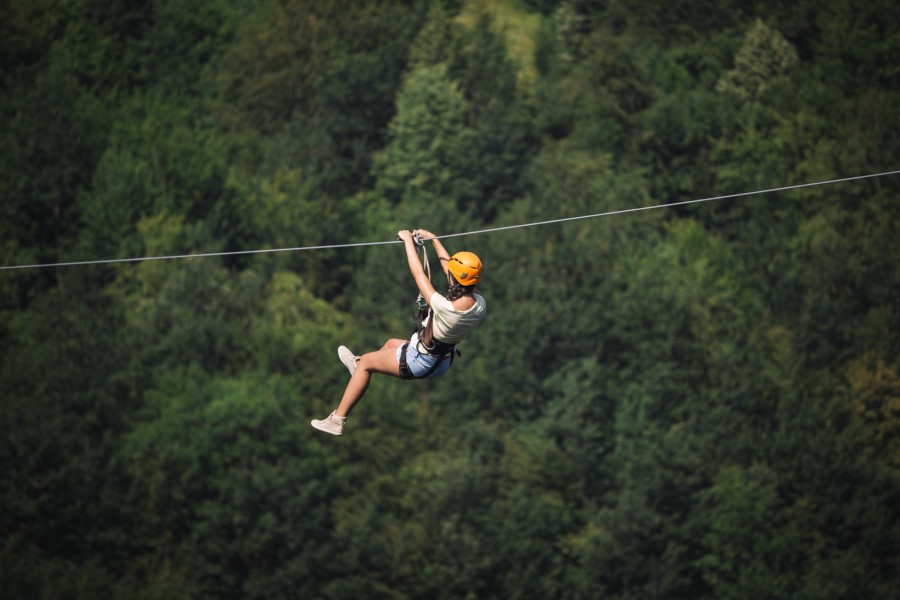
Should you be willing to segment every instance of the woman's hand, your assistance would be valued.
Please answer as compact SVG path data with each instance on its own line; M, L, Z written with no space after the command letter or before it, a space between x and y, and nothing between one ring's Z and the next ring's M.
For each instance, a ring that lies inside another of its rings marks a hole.
M449 254L435 234L428 230L422 229L418 229L413 232L414 235L418 235L422 240L431 240L433 244L446 277L448 271L447 262L450 258Z
M402 230L398 232L397 237L405 243L405 250L407 257L409 269L423 298L430 303L430 299L435 291L433 286L428 276L425 272L423 265L418 256L413 237L413 232L406 230Z

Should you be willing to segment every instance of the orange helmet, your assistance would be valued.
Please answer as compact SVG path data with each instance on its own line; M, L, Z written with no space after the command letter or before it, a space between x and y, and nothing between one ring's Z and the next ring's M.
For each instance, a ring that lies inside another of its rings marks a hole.
M470 252L458 252L449 258L448 270L462 286L472 286L478 283L481 277L483 268L480 259L474 254Z

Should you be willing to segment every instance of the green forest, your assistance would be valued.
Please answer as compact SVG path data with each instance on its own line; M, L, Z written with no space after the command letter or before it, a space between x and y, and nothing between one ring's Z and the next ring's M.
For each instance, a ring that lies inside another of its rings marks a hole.
M0 267L220 252L207 257L0 270L0 596L6 599L709 599L894 599L900 583L900 203L900 151L900 13L892 0L340 0L3 0L0 4ZM309 427L336 407L349 376L335 353L341 343L360 353L410 333L417 291L401 243L254 254L247 251L394 241L398 230L420 228L444 235L492 230L443 240L449 251L474 251L483 261L488 316L444 377L426 382L377 377L338 438ZM877 174L841 182L515 229L497 228Z

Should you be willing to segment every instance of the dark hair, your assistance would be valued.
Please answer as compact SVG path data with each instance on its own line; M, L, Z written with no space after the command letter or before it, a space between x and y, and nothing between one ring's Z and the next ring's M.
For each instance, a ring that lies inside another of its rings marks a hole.
M463 286L458 282L453 274L448 272L448 275L450 283L447 295L447 298L452 301L457 299L468 293L473 292L475 287L474 285L470 286Z

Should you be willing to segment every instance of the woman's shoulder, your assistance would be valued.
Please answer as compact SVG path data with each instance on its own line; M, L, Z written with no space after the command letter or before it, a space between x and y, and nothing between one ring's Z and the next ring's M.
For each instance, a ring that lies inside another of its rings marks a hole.
M429 300L429 305L433 308L437 305L447 307L452 305L450 300L439 292L435 291Z
M480 294L476 293L471 296L460 298L456 300L451 300L445 296L436 291L431 298L430 305L433 310L448 311L458 313L467 313L477 308L478 312L486 309L486 302Z
M476 312L480 313L486 311L486 301L482 295L475 293L470 296L458 299L452 303L455 311L462 313L469 313Z

